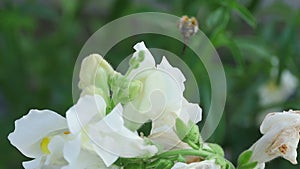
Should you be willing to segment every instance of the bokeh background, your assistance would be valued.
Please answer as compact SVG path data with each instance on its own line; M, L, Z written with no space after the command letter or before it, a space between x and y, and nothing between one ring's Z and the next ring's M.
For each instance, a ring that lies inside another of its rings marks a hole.
M208 37L216 48L223 63L225 69L227 81L227 101L223 117L217 130L209 141L221 144L225 149L227 158L235 163L238 156L242 151L250 147L261 135L259 131L259 125L266 112L278 110L300 109L300 92L297 81L300 77L300 1L294 0L246 0L242 1L228 0L176 0L172 1L164 0L133 0L0 0L0 148L0 169L22 169L21 162L28 159L10 145L7 136L14 128L14 121L28 113L29 109L51 109L63 115L73 103L72 96L72 77L74 64L81 49L85 42L94 32L107 23L122 16L134 13L154 11L167 13L179 16L186 15L195 16L199 23L199 27ZM205 70L202 64L194 61L197 57L188 49L182 54L183 44L173 39L159 35L141 35L125 39L114 47L107 55L113 66L117 66L120 61L133 52L132 46L140 40L144 40L148 47L160 48L171 51L181 57L189 66L197 78L201 100L200 104L203 109L205 118L210 102L210 84ZM267 169L276 168L288 169L299 168L299 166L293 166L283 159L279 158L267 164ZM293 80L282 78L286 69L293 75ZM278 95L266 94L262 95L262 88ZM262 99L273 100L276 96L275 101L268 103L262 103Z

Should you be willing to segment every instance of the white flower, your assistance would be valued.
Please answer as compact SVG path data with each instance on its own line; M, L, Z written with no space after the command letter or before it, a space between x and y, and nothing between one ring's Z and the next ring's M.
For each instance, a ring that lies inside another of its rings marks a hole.
M300 111L293 111L292 110L285 112L269 113L265 118L261 125L260 130L263 135L250 149L254 152L250 161L256 161L260 164L267 162L273 159L281 156L282 157L289 161L293 164L297 164L297 148L300 136L299 137L300 127Z
M196 124L197 123L202 120L202 110L199 106L198 104L189 103L186 99L183 99L182 106L182 107L178 116L176 113L168 113L160 118L159 118L152 123L152 128L150 136L149 134L149 139L150 139L155 143L164 147L164 150L175 149L190 148L190 146L180 140L177 135L174 127L175 125L176 118L180 118L186 125L190 121L191 121Z
M97 95L93 96L86 95L88 96L81 97L76 105L75 105L67 111L67 117L68 123L71 133L81 133L84 137L83 145L86 149L95 151L103 160L106 166L110 166L120 157L124 157L129 158L133 157L148 156L154 155L157 151L156 147L151 145L147 145L144 140L135 133L126 128L123 123L122 114L122 107L119 103L106 117L105 115L106 105L102 97Z
M263 106L276 103L282 102L284 101L294 93L298 85L298 81L296 77L289 72L289 71L286 70L282 72L280 84L278 86L275 81L276 80L272 80L265 84L260 87L258 91L259 92L260 104Z
M138 68L131 71L128 76L129 80L140 80L143 85L141 93L132 101L124 105L124 113L125 123L130 129L135 130L142 124L149 120L154 120L164 115L169 112L179 113L182 104L185 78L179 69L172 67L164 57L159 65L155 66L155 61L153 57L149 51L145 46L143 42L142 42L135 45L134 48L137 51L132 55L137 58L140 53L144 53L144 60L140 64Z
M31 169L51 167L55 166L58 167L62 167L62 169L66 169L74 163L76 162L80 152L80 137L78 136L71 135L67 128L67 124L65 118L54 112L49 110L31 110L28 114L15 122L15 129L13 133L9 134L8 138L12 144L17 148L26 156L35 159L28 162L24 162L23 165L26 169Z
M221 169L221 167L220 166L216 164L214 160L205 160L205 161L190 163L191 164L181 163L182 162L175 163L175 165L171 168L174 169Z
M143 85L141 93L131 102L124 105L124 111L123 113L125 121L125 125L129 127L132 130L136 130L142 124L149 120L152 120L152 129L149 138L156 143L164 146L165 150L172 148L178 144L186 144L181 142L174 131L175 121L177 118L181 118L186 124L190 120L196 123L200 121L202 116L202 111L198 104L189 103L183 96L183 93L185 89L184 83L186 79L180 70L171 66L165 57L163 57L161 63L155 66L155 60L142 41L133 47L136 51L133 55L133 57L138 57L140 53L144 54L144 59L140 64L138 68L132 70L127 77L132 80L140 80Z

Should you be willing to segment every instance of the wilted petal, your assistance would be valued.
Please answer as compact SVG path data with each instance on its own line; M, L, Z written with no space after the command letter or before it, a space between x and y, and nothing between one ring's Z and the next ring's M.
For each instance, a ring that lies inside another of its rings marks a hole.
M253 151L253 154L251 160L252 161L256 161L259 163L264 163L269 161L280 156L288 160L293 164L297 164L296 158L297 156L297 151L296 151L299 140L299 129L293 128L289 128L278 131L275 127L275 129L269 131L261 138L249 149Z
M16 120L15 124L15 128L14 132L9 134L8 138L11 144L13 145L26 156L31 158L35 158L39 157L43 154L40 147L40 141L46 136L53 132L67 128L67 124L65 118L58 114L52 111L48 110L31 110L28 114L20 119Z
M261 133L264 134L269 131L275 128L281 129L286 128L293 126L298 125L300 126L300 111L296 111L290 110L291 111L278 112L274 113L270 113L266 116L261 125L260 128Z

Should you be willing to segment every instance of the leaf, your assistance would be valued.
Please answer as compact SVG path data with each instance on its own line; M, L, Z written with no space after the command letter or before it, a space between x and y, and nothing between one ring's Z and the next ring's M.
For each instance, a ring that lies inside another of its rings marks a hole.
M226 18L226 14L229 14L226 11L223 7L220 7L209 15L206 21L206 25L207 25L209 29L213 29L213 28L218 26L219 25L227 25L228 21L228 20L224 18Z
M253 153L251 150L247 150L249 151L245 151L239 156L238 161L238 165L240 165L248 163Z
M236 168L241 169L251 169L255 168L255 167L257 164L257 162L249 162L253 153L251 150L249 150L244 152L239 156L238 163L238 167Z
M184 139L188 132L188 129L185 123L179 118L177 118L176 121L175 125L176 127L176 133L178 137L182 140Z
M231 1L233 2L229 5L234 9L235 9L238 14L252 27L255 28L257 24L255 19L254 17L247 8L235 1Z
M252 163L248 163L244 165L240 166L238 166L238 169L253 169L257 166L258 162L250 162Z

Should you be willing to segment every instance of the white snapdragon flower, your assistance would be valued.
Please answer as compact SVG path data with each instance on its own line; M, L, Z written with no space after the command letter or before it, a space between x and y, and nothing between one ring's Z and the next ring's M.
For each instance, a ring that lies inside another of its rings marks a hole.
M286 70L282 72L281 79L280 83L277 85L274 79L261 86L258 91L259 92L260 104L263 106L276 103L282 102L284 101L294 93L298 85L298 81L296 77L288 71Z
M159 118L163 118L163 116L173 113L175 117L178 116L181 108L184 97L183 96L185 78L181 71L177 68L172 67L164 56L161 63L156 66L155 61L151 53L146 47L142 41L134 46L134 49L137 51L133 54L133 58L138 57L140 54L144 55L144 60L140 63L138 68L132 70L128 75L129 80L138 80L142 82L142 89L139 95L132 101L124 105L124 113L125 123L130 129L135 130L142 124L149 120L155 121ZM165 123L169 123L169 119L166 119Z
M297 164L297 148L299 141L300 135L299 137L300 127L300 111L292 111L292 110L285 112L269 113L265 118L261 125L260 130L263 135L254 145L249 149L253 151L251 161L257 161L259 165L262 165L261 169L264 167L264 163L269 161L280 156L291 162L293 164Z
M64 169L71 169L73 164L77 162L80 152L80 136L71 135L67 128L67 124L65 118L54 112L49 110L31 110L28 114L15 122L15 130L8 137L12 145L13 145L26 156L30 158L34 158L34 160L23 163L24 168L28 169L45 168L52 168L56 167Z
M76 104L71 108L67 111L67 117L68 123L71 133L82 133L83 137L83 144L86 149L90 150L94 150L103 160L106 166L110 166L120 157L124 157L128 158L154 155L157 151L156 147L151 145L147 145L143 139L139 137L137 133L131 131L125 127L122 117L122 107L119 103L106 117L105 114L106 106L105 102L101 96L96 95L92 96L91 95L87 95L80 98L77 104Z
M165 57L163 57L161 63L155 66L155 61L152 55L143 42L140 42L133 47L137 51L133 54L133 58L136 58L143 54L145 59L140 63L138 68L133 70L128 74L128 78L132 80L137 80L141 81L143 85L141 93L132 101L124 105L124 113L125 123L130 129L135 130L142 124L149 120L152 120L152 129L149 138L156 143L164 146L165 149L169 149L179 144L186 145L182 143L174 131L175 122L177 118L181 118L186 124L190 120L196 123L200 121L202 116L202 111L198 104L189 103L184 97L183 93L185 89L184 83L186 79L179 69L171 66Z
M221 169L221 167L220 166L216 164L214 160L205 160L205 161L190 163L191 164L181 163L182 162L175 163L175 165L171 168L174 169Z

